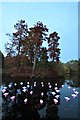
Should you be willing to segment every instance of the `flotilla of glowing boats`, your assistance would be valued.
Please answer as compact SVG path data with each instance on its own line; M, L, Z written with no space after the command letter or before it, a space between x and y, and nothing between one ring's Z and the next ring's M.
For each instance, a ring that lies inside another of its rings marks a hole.
M55 82L54 91L50 89L54 88L53 87L49 81L47 84L50 91L46 93L49 97L50 95L55 96L53 99L54 103L57 104L58 102L58 100L60 96L59 92L60 94L60 89L58 88L58 84L56 83ZM33 86L30 86L30 82L27 82L27 87L26 85L25 87L23 82L20 82L21 89L17 89L17 94L20 94L21 96L22 92L24 93L28 92L28 88L30 87L31 88L29 92L30 95L33 95L34 92L33 87L35 88L37 85L36 81L35 83L34 81ZM2 95L5 97L7 97L9 94L9 92L7 92L7 89L9 89L13 88L13 84L11 83L7 86L1 86ZM73 93L70 95L74 98L76 98L79 93L74 87L73 89ZM11 97L10 95L10 100L13 101L14 101L16 97L17 96L13 95ZM66 101L70 101L70 97L66 96L64 96L64 98ZM41 105L45 102L44 101L41 97L39 101ZM27 104L28 98L25 98L24 100L24 104ZM41 82L42 89L45 85L44 84L44 82ZM41 95L42 98L44 96L44 92L41 92L40 96ZM14 86L17 87L17 83L14 83ZM71 89L70 85L69 87L68 85L68 89ZM65 85L62 85L62 89L64 86Z

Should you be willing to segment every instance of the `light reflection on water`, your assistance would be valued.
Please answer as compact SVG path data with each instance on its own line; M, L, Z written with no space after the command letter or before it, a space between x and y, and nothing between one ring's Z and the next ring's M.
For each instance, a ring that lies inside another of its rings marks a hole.
M74 98L70 95L74 93L73 89L74 91L74 88L72 87L69 89L68 87L70 86L66 83L65 82L64 86L60 91L60 102L61 106L60 104L58 108L59 108L59 109L58 113L61 118L78 118L78 106L79 106L78 102L80 94L80 93L78 94L76 98ZM64 96L68 96L70 99L71 100L66 102L64 98ZM79 91L80 88L75 88L76 91Z
M2 105L3 113L3 117L4 119L6 115L5 112L6 112L4 106L5 108L5 105L12 107L15 105L10 99L10 97L14 95L15 97L15 92L17 92L16 95L16 102L18 105L18 107L21 107L20 105L22 105L22 110L23 111L19 111L19 115L20 115L24 114L20 112L24 112L24 109L28 108L29 109L33 112L37 114L37 116L35 118L36 120L38 116L38 119L44 118L45 120L52 119L57 118L55 119L64 118L78 118L79 113L79 105L80 93L80 88L76 87L69 86L69 81L65 81L64 84L60 85L56 83L48 83L44 84L43 81L40 85L40 83L34 83L32 84L28 82L29 83L26 83L22 82L22 86L19 82L17 86L15 83L10 83L6 85L2 85L4 86L8 86L8 88L7 92L11 93L9 94L11 95L5 98L3 94L3 107ZM75 98L71 95L76 91L78 91L79 93ZM30 97L28 102L27 104L27 100L24 104L24 99L28 98L29 97ZM70 100L67 101L65 98L65 96L69 98ZM27 93L31 91L33 91L32 95ZM23 120L25 120L24 116L25 117L28 117L26 116L28 115L23 115ZM59 98L55 98L56 95L60 96ZM31 111L26 110L25 114L28 112L28 113ZM42 91L45 94L41 96ZM43 102L41 105L40 100L44 101ZM52 94L50 93L54 92L57 94ZM20 120L20 116L18 116L17 119L18 120L18 117ZM34 119L30 117L29 119L33 120L31 119ZM53 87L48 87L51 85ZM57 89L59 90L57 93ZM0 88L3 89L3 87ZM9 113L10 115L10 110ZM13 85L11 86L9 85ZM8 102L7 100L8 98ZM5 120L7 120L6 118ZM14 88L13 86L14 85ZM28 88L25 88L26 87ZM14 101L15 103L15 100ZM25 108L24 107L25 105ZM14 117L13 118L14 120Z

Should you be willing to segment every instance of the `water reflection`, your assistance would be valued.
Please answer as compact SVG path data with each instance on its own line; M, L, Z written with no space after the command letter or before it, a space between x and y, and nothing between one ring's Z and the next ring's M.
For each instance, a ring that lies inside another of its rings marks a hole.
M1 85L2 97L2 111L3 115L2 116L2 120L14 120L12 119L21 120L27 120L25 119L34 120L39 120L37 119L44 120L49 120L47 119L55 120L53 119L57 120L61 118L78 118L78 97L80 100L80 88L73 87L69 85L69 80L68 80L63 83L62 84L54 82L42 82L44 81L38 82L28 82L30 81L24 82L17 82L19 83L13 82Z
M78 120L78 116L79 112L78 114L78 108L79 104L78 103L80 102L78 102L80 98L80 91L79 93L80 88L73 87L68 85L67 82L65 82L64 87L60 89L60 95L61 93L60 98L60 103L61 105L59 107L59 113L58 111L60 118L77 118ZM66 96L66 100L65 98ZM77 97L74 97L75 96Z

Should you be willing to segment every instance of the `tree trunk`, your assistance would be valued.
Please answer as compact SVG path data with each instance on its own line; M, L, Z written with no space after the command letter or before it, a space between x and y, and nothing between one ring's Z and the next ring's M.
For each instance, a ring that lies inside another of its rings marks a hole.
M18 52L18 66L17 66L19 69L20 65L20 55L19 57L20 49L20 39L19 41L19 45L18 49L19 47ZM21 40L21 35L20 38Z
M36 60L38 48L35 50L34 57L33 65L32 72L32 77L34 77L35 70L36 64Z
M36 63L36 55L35 55L33 64L32 73L32 78L34 75Z

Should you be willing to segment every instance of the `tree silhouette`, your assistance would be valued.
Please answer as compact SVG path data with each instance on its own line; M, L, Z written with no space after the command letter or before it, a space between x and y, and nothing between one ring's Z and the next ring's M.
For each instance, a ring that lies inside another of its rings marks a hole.
M30 37L30 45L32 45L32 46L30 46L30 51L32 47L32 51L31 51L31 54L33 52L33 55L32 56L30 56L32 58L33 61L32 62L33 63L33 71L32 71L32 76L34 76L34 70L35 70L36 60L39 59L39 56L38 56L41 50L42 45L43 41L45 41L46 40L46 36L47 34L45 32L48 32L48 30L45 25L44 26L42 22L39 21L39 22L38 21L36 25L34 25L34 27L30 28L29 37ZM32 44L32 43L34 43ZM33 58L32 57L33 57Z
M43 23L39 21L40 22L38 22L32 27L28 29L28 27L26 23L25 24L25 20L20 20L22 21L18 21L18 24L17 22L15 26L14 24L14 28L16 29L16 32L12 34L12 36L9 34L7 35L12 37L10 38L12 38L10 42L5 45L7 54L7 56L11 56L11 57L15 56L17 58L18 66L19 68L22 63L22 61L28 62L27 61L31 64L29 64L32 68L32 76L34 76L34 72L35 70L36 64L38 61L41 62L48 62L48 58L51 58L53 62L55 62L53 61L59 62L60 49L58 47L59 45L58 40L61 38L59 37L57 32L54 32L49 35L49 36L45 33L48 33L48 29L45 24L44 26ZM48 49L47 47L43 47L44 40L45 41L46 41L48 45ZM24 60L22 59L26 59L26 61Z
M12 34L12 37L10 34L6 34L11 37L11 41L5 45L6 47L7 52L7 56L12 56L10 57L15 56L19 57L18 58L17 61L18 59L18 68L20 65L20 55L22 55L22 50L24 46L26 35L27 37L27 30L28 32L27 25L24 20L20 20L22 21L18 21L18 24L17 22L15 26L14 24L14 28L16 29L16 32Z
M52 61L55 61L55 59L58 63L59 61L60 49L58 47L59 44L58 41L60 38L58 35L58 33L54 32L50 34L48 40L48 44L49 50L48 48L50 59L51 57Z

